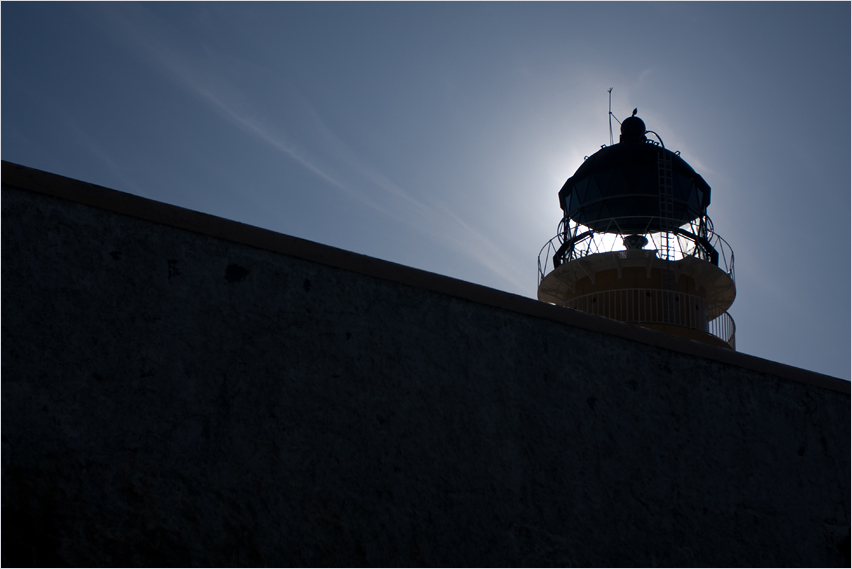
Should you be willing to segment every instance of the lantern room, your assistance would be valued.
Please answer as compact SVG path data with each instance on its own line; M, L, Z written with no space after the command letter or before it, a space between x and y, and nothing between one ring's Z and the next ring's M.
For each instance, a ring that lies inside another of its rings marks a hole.
M734 322L727 312L735 297L733 252L726 242L713 231L713 225L707 213L711 195L710 186L680 155L665 148L659 136L648 130L640 118L633 116L623 120L619 142L602 148L587 158L559 191L559 201L563 214L556 236L545 245L539 257L539 299L545 301L720 346L735 348Z

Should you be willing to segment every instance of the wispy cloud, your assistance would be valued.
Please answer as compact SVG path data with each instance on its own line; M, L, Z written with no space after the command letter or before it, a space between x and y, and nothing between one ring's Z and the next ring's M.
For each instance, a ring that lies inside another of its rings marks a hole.
M452 233L443 233L443 236L449 236L450 244L463 250L470 257L507 282L512 284L516 290L529 289L529 282L520 276L527 273L532 274L532 270L519 266L514 257L510 255L484 234L472 227L446 206L439 206L441 218L452 220L456 227L460 229Z
M437 242L441 242L450 249L459 250L519 290L526 289L528 284L517 277L524 272L510 256L483 233L474 228L460 217L445 203L434 198L428 199L428 203L417 200L411 194L368 164L333 132L312 108L311 113L316 128L322 133L324 144L333 149L336 156L362 175L375 187L381 190L385 203L392 202L393 208L385 207L371 198L369 205L400 221L406 222L432 237Z
M40 92L30 87L25 79L13 75L6 78L14 82L16 88L22 90L27 96L29 100L34 102L40 107L41 111L52 116L69 131L75 143L96 157L115 178L121 182L120 189L145 197L150 197L147 192L126 175L125 171L114 158L85 128L81 127L63 105L61 101L49 93Z
M166 72L171 79L211 106L225 118L243 131L260 139L337 188L349 191L346 186L323 168L303 150L281 133L276 131L268 122L258 121L241 110L251 108L249 98L239 89L228 82L219 69L210 69L210 62L216 58L210 47L205 50L210 57L206 63L193 58L179 49L157 25L147 11L139 6L131 5L122 10L110 9L103 13L111 22L116 33L116 38L128 45L135 54L155 68Z
M656 70L655 68L648 68L644 70L639 76L636 82L636 87L642 86Z
M140 58L208 105L233 125L293 160L325 182L368 207L428 235L432 241L462 253L517 289L522 290L528 286L517 276L523 272L514 266L510 256L501 250L483 233L464 221L446 204L438 202L434 196L426 203L373 167L324 121L315 107L274 71L215 51L205 46L194 57L187 48L178 48L179 43L143 5L123 5L119 10L113 5L103 11L116 38ZM286 98L289 115L284 116L280 110L264 115L262 102L239 86L245 74ZM289 128L280 123L291 123Z
M256 137L265 142L280 152L293 159L325 181L342 190L352 193L350 189L315 163L313 159L307 155L281 133L277 132L267 123L262 122L248 116L241 115L233 106L221 98L220 94L215 93L200 85L193 85L195 89L201 98L211 103L220 113L243 131Z
M77 140L103 163L109 172L122 183L122 189L143 197L150 197L149 193L142 188L126 175L125 170L100 144L74 121L70 116L66 116L66 123L69 129L75 133Z

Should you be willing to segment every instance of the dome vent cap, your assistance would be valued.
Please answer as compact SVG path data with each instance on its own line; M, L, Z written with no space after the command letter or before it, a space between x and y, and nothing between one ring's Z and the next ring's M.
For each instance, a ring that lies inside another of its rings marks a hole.
M620 142L640 142L645 141L646 125L641 119L635 116L631 116L624 120L621 125L621 131Z

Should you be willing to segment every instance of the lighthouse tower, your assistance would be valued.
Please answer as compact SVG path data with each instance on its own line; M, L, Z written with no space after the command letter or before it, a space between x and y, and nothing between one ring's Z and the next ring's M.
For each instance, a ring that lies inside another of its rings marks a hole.
M539 300L714 345L735 349L735 325L727 311L736 297L733 250L714 230L707 212L711 194L709 185L679 155L665 148L662 140L635 115L622 121L620 141L590 155L558 192L563 215L557 235L544 246L539 256Z

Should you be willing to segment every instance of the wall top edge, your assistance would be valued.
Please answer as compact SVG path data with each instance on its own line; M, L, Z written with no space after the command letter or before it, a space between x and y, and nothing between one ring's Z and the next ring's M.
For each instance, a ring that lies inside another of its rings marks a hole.
M620 337L653 346L715 361L850 395L850 382L834 377L718 347L676 337L628 324L541 302L537 300L329 246L123 192L5 161L0 172L3 186L46 195L132 217L330 266L336 268L435 292L493 307L557 322L577 328Z

